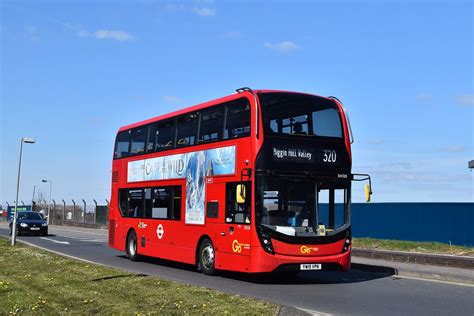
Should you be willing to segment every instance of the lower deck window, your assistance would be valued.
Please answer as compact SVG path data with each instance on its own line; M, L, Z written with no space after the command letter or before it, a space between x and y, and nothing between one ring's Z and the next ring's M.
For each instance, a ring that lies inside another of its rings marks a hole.
M119 204L121 213L124 217L147 218L181 220L181 207L182 193L181 186L169 186L167 187L155 187L135 189L119 189Z

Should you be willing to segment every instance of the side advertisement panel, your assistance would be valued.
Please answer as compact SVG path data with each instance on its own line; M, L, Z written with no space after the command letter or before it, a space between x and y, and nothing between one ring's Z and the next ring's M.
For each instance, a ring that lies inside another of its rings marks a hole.
M235 146L230 146L226 147L205 150L134 161L128 163L128 171L127 180L129 183L133 182L146 181L176 179L186 179L186 201L185 222L188 224L204 224L205 177L217 175L231 175L235 174Z

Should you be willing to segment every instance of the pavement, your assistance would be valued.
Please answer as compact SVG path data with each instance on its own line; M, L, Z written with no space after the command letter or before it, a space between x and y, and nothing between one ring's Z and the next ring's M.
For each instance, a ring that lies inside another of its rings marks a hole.
M263 275L250 275L224 272L219 276L211 277L198 273L193 266L151 258L146 258L140 262L132 262L126 259L125 255L107 246L107 231L81 228L50 226L50 236L40 237L20 236L18 240L64 255L137 273L141 273L175 281L192 284L236 294L254 297L282 305L278 312L279 315L307 314L322 315L332 314L339 315L431 315L435 314L474 315L474 285L470 282L458 282L467 279L474 279L473 270L420 265L353 257L354 269L348 272L311 272L299 273L293 277L269 274ZM0 235L7 236L8 231L5 223L0 223ZM438 275L443 277L424 279L429 275Z
M359 257L352 257L353 268L370 272L385 271L391 271L395 275L431 280L442 281L456 283L462 283L474 285L474 270L461 268L447 267L433 265L429 265L410 263L406 263L376 259L363 258Z

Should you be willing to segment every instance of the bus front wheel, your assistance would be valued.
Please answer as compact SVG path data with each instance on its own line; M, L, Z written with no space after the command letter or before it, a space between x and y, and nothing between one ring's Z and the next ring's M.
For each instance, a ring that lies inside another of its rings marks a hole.
M214 275L216 274L215 265L215 251L212 243L211 240L210 240L206 238L201 242L199 250L199 269L206 275Z
M135 231L131 230L133 231L130 231L127 237L126 248L126 253L128 258L132 261L136 261L138 260L137 243L137 239Z

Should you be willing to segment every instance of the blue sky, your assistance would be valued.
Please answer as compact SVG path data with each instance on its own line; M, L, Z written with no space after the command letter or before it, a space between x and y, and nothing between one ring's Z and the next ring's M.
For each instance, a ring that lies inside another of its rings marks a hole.
M83 1L1 1L1 164L0 203L15 200L16 173L20 137L35 137L38 143L24 146L20 200L30 201L35 184L42 193L48 193L48 187L41 179L53 179L53 199L109 199L112 146L116 131L120 126L229 94L239 87L289 90L336 96L342 100L349 112L356 142L353 146L353 172L370 173L373 177L373 201L474 201L474 177L467 167L468 160L474 159L473 16L473 1L184 1ZM362 201L362 187L356 184L353 201Z

